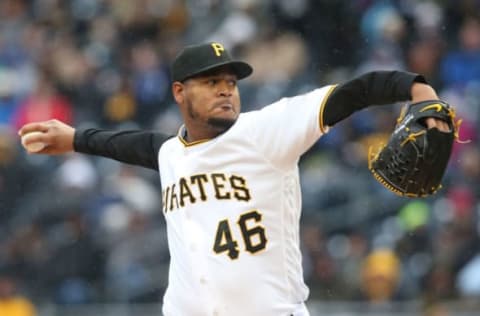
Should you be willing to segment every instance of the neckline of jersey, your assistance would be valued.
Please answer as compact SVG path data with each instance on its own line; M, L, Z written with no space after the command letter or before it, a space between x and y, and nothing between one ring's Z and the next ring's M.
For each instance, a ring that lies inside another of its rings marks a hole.
M185 147L189 147L205 143L211 140L211 138L203 139L191 142L186 141L184 135L185 137L186 133L185 125L182 125L179 129L177 136L179 140Z

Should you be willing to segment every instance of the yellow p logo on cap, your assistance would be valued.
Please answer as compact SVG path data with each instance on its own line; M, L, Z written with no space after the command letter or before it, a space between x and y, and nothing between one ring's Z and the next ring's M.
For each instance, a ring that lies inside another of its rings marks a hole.
M221 56L223 51L225 50L223 46L224 45L222 45L218 43L212 43L211 45L215 52L216 56L220 57Z

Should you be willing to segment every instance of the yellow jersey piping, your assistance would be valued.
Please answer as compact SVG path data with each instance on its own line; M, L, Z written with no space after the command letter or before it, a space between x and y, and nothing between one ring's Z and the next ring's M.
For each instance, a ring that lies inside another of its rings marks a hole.
M182 135L184 130L185 130L185 126L183 124L179 129L178 134L177 132L177 137L182 144L186 147L190 147L196 145L210 141L212 139L203 139L191 142L186 141Z
M324 111L325 105L328 99L333 91L337 86L338 85L332 85L322 101L320 109L319 118L319 125L321 133L324 134L326 131L325 127L323 123Z
M178 135L177 137L178 137L180 141L185 147L190 147L199 144L207 142L212 139L204 139L191 142L187 142L182 136Z

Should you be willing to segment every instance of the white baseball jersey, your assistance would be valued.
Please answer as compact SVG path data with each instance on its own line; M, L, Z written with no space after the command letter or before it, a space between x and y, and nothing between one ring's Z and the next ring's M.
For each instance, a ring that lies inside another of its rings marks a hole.
M327 86L304 95L283 99L260 110L241 114L235 124L227 131L214 139L189 144L182 139L182 129L177 137L170 139L161 146L159 153L159 162L163 196L163 210L167 224L169 250L171 255L168 287L164 297L163 313L167 316L257 316L308 315L303 303L308 297L308 289L304 283L299 242L299 225L301 206L298 164L299 157L316 142L325 130L321 123L323 106L334 86Z

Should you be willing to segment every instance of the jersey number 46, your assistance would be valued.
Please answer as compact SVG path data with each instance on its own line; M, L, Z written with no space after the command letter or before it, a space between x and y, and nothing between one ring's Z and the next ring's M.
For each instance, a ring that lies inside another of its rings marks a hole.
M239 216L237 224L240 229L241 234L245 247L245 251L254 254L266 248L267 240L264 226L260 224L263 216L257 210L253 210ZM239 250L238 243L232 234L229 222L226 218L218 223L213 249L215 253L220 254L224 252L233 260L239 258ZM251 224L252 220L255 224Z

